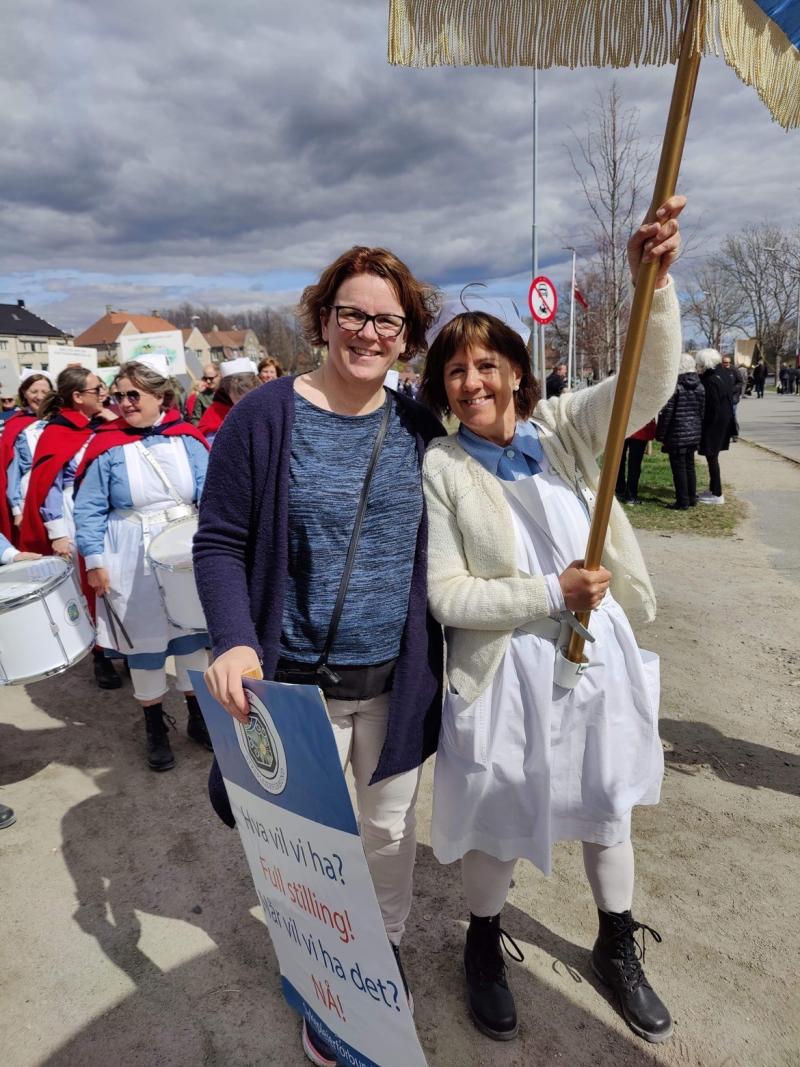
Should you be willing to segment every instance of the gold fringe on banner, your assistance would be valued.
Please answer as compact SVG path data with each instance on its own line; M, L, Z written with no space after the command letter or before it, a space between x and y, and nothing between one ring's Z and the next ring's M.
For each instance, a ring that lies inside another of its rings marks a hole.
M662 65L676 62L689 0L390 0L389 59L392 64L420 67L444 65L490 66L580 67ZM800 53L754 0L701 0L696 46L699 51L721 54L744 82L754 87L776 121L786 128L800 125Z

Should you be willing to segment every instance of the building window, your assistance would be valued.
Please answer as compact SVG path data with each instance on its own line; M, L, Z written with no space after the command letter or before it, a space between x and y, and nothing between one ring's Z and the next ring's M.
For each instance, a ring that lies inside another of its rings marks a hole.
M0 351L6 351L8 347L8 341L5 339L0 339Z

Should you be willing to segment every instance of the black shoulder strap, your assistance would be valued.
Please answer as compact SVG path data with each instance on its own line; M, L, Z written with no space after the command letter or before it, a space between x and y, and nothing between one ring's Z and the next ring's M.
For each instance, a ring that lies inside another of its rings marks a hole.
M391 394L387 394L381 424L377 434L361 491L357 512L335 605L324 647L317 666L319 672L327 675L334 685L341 680L326 664L336 636L353 567L366 509L369 491L374 472L387 432L391 414L392 402Z

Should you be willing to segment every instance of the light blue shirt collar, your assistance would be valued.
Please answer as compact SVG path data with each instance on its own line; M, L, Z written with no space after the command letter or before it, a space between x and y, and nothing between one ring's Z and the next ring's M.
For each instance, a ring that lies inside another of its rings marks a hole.
M541 472L545 463L544 453L536 426L531 421L517 422L514 437L511 443L505 447L499 446L479 436L464 426L459 426L458 439L464 450L490 473L504 480L519 480Z

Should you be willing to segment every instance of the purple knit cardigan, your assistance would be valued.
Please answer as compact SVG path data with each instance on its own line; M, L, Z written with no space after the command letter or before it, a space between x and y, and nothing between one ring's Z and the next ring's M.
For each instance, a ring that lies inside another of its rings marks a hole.
M295 405L294 378L287 376L255 389L234 406L220 429L211 452L193 548L195 574L215 657L238 644L254 648L262 656L264 677L272 679L278 659L288 562L288 495L290 452ZM372 782L415 768L436 750L441 714L443 654L442 629L427 611L427 514L424 508L415 546L408 610L390 701L387 735ZM428 441L445 433L436 419L420 404L398 394L398 409L403 423L416 440L421 463Z

